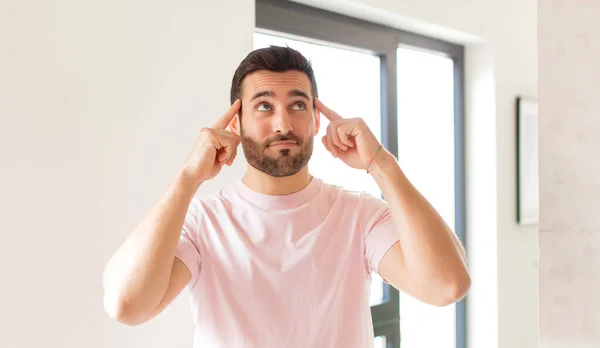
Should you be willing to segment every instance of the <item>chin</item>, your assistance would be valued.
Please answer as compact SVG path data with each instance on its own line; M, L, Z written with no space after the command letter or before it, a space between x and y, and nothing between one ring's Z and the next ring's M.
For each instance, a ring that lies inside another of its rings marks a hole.
M271 151L267 151L266 155L273 158L288 157L288 156L292 157L293 156L298 152L293 150L295 149L288 148L290 149L271 149Z
M273 177L279 178L283 178L292 176L298 173L298 171L294 172L290 172L280 173L265 173Z

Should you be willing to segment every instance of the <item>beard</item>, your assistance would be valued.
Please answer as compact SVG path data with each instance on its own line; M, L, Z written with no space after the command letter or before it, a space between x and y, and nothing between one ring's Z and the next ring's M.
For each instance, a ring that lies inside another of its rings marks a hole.
M292 134L274 136L259 144L249 137L244 135L242 130L242 147L248 164L260 171L268 175L275 177L287 177L295 174L308 164L313 151L313 137L311 136L304 140ZM296 155L292 155L292 149L280 149L277 158L270 157L266 152L270 144L277 141L295 141L300 150Z

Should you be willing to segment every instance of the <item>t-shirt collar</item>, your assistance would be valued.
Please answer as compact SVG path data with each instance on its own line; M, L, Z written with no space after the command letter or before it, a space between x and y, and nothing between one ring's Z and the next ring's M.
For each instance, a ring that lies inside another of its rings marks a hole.
M236 192L245 200L255 205L266 209L287 208L294 208L305 204L313 198L320 187L322 183L321 179L312 177L308 185L299 191L290 194L280 195L270 195L257 192L251 189L240 179L235 182L233 186Z

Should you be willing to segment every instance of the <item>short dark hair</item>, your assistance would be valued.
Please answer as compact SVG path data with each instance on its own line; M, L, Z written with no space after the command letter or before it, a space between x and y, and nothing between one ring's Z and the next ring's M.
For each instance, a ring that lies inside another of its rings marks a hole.
M318 93L317 86L311 62L304 57L300 52L289 47L271 46L267 48L256 49L248 54L235 71L232 81L230 96L231 103L242 97L242 84L245 77L254 72L261 70L266 70L274 72L284 72L294 70L304 72L310 80L313 98L318 97Z

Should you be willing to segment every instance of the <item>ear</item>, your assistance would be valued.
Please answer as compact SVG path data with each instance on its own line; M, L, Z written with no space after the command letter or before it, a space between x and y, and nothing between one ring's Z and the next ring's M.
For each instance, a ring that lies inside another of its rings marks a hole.
M232 131L239 136L241 136L240 131L240 123L239 112L238 112L229 123L229 127L231 130Z

